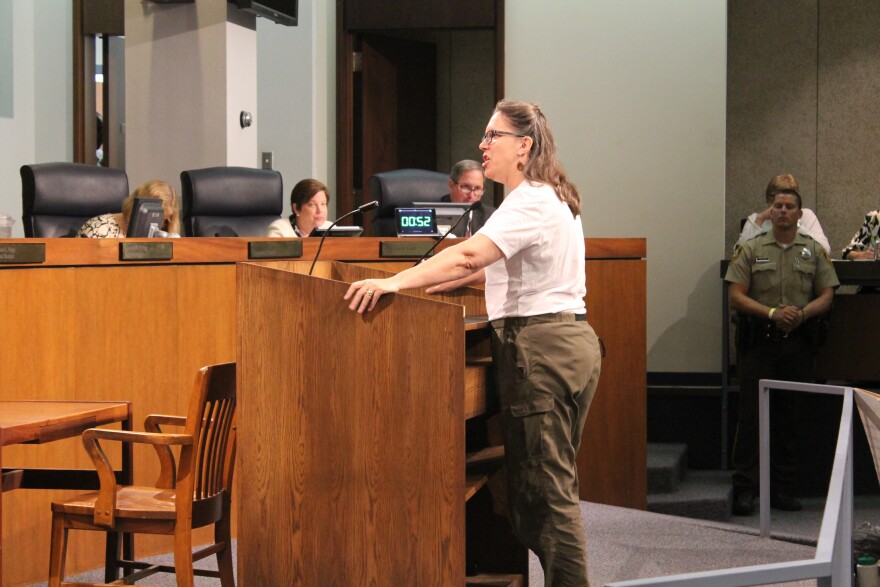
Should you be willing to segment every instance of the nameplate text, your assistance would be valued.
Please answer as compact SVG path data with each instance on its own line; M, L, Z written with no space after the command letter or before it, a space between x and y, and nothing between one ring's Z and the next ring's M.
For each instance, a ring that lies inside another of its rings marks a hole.
M274 240L272 241L252 241L248 243L248 259L254 259L302 258L302 240Z
M404 257L413 258L418 258L426 254L433 245L431 242L417 241L380 241L380 257L385 258L399 258Z
M120 261L143 261L172 260L173 256L173 242L120 242Z
M0 244L0 264L20 264L41 263L45 262L45 243L10 243L8 244Z

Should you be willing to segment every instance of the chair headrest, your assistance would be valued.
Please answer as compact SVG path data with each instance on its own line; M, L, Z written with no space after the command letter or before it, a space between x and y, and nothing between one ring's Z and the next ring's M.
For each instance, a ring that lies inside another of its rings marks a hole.
M122 202L128 195L128 178L124 171L92 165L65 163L46 163L21 166L23 213L26 217L36 215L69 216L89 218L102 214L120 211Z
M411 206L414 201L439 201L449 193L448 182L449 178L448 174L432 171L416 169L398 169L374 174L370 179L370 196L379 201L380 207L376 214L377 217L394 217L394 208Z
M193 216L280 216L283 209L282 177L278 171L238 167L214 167L181 172L181 180L184 221Z

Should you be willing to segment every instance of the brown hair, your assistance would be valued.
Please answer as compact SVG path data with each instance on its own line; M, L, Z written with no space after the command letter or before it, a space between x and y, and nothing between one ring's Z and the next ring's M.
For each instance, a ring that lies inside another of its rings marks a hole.
M291 216L291 222L295 219L296 214L295 209L300 208L319 192L323 191L327 197L328 203L330 198L330 193L327 187L321 182L315 179L303 179L296 184L291 192L290 200L292 213Z
M144 198L157 198L162 200L163 204L167 203L171 209L171 214L168 220L168 225L167 232L180 234L180 222L176 194L172 186L165 182L160 180L154 180L141 185L136 189L127 197L123 201L121 209L125 232L127 232L128 224L135 198L139 197Z
M781 193L787 193L795 196L798 203L798 208L802 207L801 197L799 193L799 185L797 179L791 174L781 174L773 177L768 184L765 193L765 198L768 204L772 204L775 196Z
M454 183L458 183L462 175L467 171L479 171L482 175L484 172L482 165L477 161L465 159L456 163L451 169L450 178Z
M511 126L514 132L532 138L532 145L527 162L522 170L526 179L532 182L539 182L548 184L554 188L558 197L567 205L575 218L580 212L581 199L575 185L568 180L557 155L557 148L545 116L537 104L508 100L500 100L496 106L495 111L501 114Z

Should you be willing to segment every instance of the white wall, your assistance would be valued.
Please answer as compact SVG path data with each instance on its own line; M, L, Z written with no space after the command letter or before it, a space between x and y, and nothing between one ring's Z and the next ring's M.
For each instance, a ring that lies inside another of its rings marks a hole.
M555 133L565 168L582 193L585 232L588 237L646 237L648 245L648 371L670 372L718 372L720 368L720 282L718 264L724 253L726 6L725 0L588 0L509 0L506 5L506 97L540 103Z
M191 4L159 4L137 0L126 0L125 11L126 133L126 170L131 188L153 179L163 179L179 190L179 175L182 170L225 165L257 167L257 126L241 129L238 115L243 109L257 117L255 18L215 0L199 0Z
M5 2L4 10L8 12L11 5L11 27L0 26L0 34L12 34L12 87L13 105L12 116L0 116L0 212L14 217L13 237L23 237L21 195L21 184L19 169L24 164L72 160L72 60L70 54L72 43L72 28L71 5L68 0L41 0L38 4L29 0L0 0Z
M257 18L257 64L258 109L260 113L258 152L273 152L273 168L279 171L283 178L287 211L290 191L300 179L315 178L325 183L334 195L335 191L335 2L299 2L299 26L292 27L280 25L263 18ZM331 218L336 216L336 200L332 196L329 205Z

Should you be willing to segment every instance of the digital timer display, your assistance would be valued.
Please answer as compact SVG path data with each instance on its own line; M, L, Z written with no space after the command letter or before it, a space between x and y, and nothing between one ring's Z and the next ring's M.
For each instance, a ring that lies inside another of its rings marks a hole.
M398 236L431 236L437 234L436 213L433 208L397 208L395 212L396 216L397 232Z
M401 227L411 227L430 228L431 224L431 220L430 217L424 216L412 216L406 215L401 217Z

